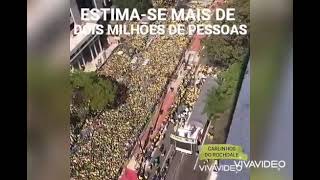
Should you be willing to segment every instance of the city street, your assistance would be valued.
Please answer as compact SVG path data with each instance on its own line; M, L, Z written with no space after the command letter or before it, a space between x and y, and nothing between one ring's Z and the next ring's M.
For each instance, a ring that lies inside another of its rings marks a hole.
M189 180L202 179L206 179L206 178L208 174L207 172L201 172L199 168L197 167L194 171L194 167L197 160L197 156L195 155L190 155L178 152L176 152L176 154L174 157L166 178L168 180Z
M167 154L163 157L160 158L160 166L162 171L166 172L166 179L171 180L186 180L203 179L208 176L208 172L202 172L199 167L199 164L203 166L204 161L199 161L198 156L195 154L190 155L186 154L176 151L174 146L170 144L170 135L173 131L173 125L174 124L170 123L166 132L165 138L163 141ZM213 88L217 88L217 83L213 80L209 81L210 82L205 83L202 89L202 97L201 94L196 104L197 109L196 107L193 112L200 112L201 113L205 105L206 101L205 101L207 93ZM210 138L205 138L204 143L211 143ZM206 115L200 118L203 118L207 119ZM169 160L169 164L165 163ZM204 133L207 134L207 132ZM198 114L200 113L195 113ZM196 117L199 118L201 117Z

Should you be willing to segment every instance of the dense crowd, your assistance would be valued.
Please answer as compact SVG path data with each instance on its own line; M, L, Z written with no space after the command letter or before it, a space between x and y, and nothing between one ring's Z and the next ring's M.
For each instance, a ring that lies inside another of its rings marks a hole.
M192 109L194 104L198 98L200 90L205 81L208 76L212 76L216 72L207 66L200 66L196 73L194 67L187 75L184 79L184 81L179 88L178 95L176 98L175 104L171 107L171 110L167 119L161 126L159 133L152 137L151 138L151 142L149 146L142 150L142 154L137 158L138 161L136 169L141 180L151 179L156 180L160 180L164 179L168 171L170 163L174 155L174 152L170 154L166 155L167 151L164 147L163 139L165 135L168 126L172 124L175 130L178 126L183 126L192 112ZM177 111L177 106L183 107L181 111ZM165 155L169 157L166 159L160 157ZM190 95L193 98L189 98ZM196 76L193 75L196 74Z
M178 93L175 99L175 102L171 109L171 117L172 119L174 114L173 112L177 111L178 106L182 106L187 107L188 111L192 111L192 108L198 98L199 94L200 94L200 90L206 78L210 76L213 77L218 73L217 69L215 69L209 66L205 65L200 65L197 69L195 68L190 69L189 73L187 73L178 89Z
M144 180L145 180L149 179L152 175L153 174L158 176L162 175L163 176L165 172L164 170L160 171L161 169L160 167L161 161L166 153L166 151L163 140L164 140L166 131L167 131L168 126L168 122L163 122L158 133L153 137L150 137L150 142L148 146L144 149L143 149L141 155L140 153L138 158L137 156L137 164L136 171L137 169L139 179Z
M199 66L197 70L193 67L186 75L182 84L180 85L178 93L175 100L175 103L172 107L168 117L167 121L164 122L165 127L169 126L170 123L174 128L174 132L177 127L184 126L188 118L191 115L193 107L199 96L199 92L207 77L210 76L212 77L216 72L216 70L214 70L208 66ZM157 154L153 156L154 152L160 151L163 156L166 154L166 150L163 146L163 142L159 141L153 150L153 146L151 146L152 149L151 158L148 159L148 155L145 163L149 165L147 168L143 169L144 174L140 176L142 180L143 179L161 180L165 178L169 168L170 163L174 157L175 151L171 152L171 154L167 154L168 158L167 159L159 158ZM161 127L160 133L160 137L164 134L167 128L166 127L163 132ZM183 107L178 111L177 107ZM158 167L162 162L162 168ZM152 173L152 176L150 176L150 168ZM161 161L156 160L161 159ZM162 140L163 138L159 139Z
M167 37L161 36L153 41L148 48L143 49L139 42L146 42L143 38L134 37L133 42L137 43L132 46L129 44L119 47L113 55L108 59L106 64L102 67L100 73L104 75L109 76L126 85L128 89L128 96L125 103L114 109L107 110L100 115L100 117L93 119L87 119L81 132L79 140L71 151L71 177L75 179L117 179L121 172L122 167L126 161L137 137L151 116L152 109L159 100L161 94L165 88L169 77L171 76L179 62L182 54L188 43L188 37Z

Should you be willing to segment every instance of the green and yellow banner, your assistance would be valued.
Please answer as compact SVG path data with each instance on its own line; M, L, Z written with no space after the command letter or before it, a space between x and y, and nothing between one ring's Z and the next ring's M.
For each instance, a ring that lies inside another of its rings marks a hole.
M206 144L202 146L200 151L199 158L201 160L206 160L210 159L217 160L248 160L248 156L244 153L242 147L240 146L228 144Z

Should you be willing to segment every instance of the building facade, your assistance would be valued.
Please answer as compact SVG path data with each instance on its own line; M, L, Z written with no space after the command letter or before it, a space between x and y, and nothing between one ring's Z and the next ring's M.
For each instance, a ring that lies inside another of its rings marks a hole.
M103 39L107 39L103 35L99 35L88 33L81 33L75 34L75 26L77 25L82 27L82 29L94 28L99 22L90 22L82 21L80 16L81 8L108 8L112 5L111 1L107 0L70 0L70 65L71 71L77 69L82 70L88 72L97 70L105 61L107 57L104 49L108 46L107 42Z

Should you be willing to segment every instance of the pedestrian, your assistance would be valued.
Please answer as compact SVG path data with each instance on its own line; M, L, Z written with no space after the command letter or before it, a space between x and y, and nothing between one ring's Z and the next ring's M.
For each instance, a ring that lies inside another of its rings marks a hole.
M152 180L157 180L157 175L154 175L152 178Z
M145 173L145 177L144 175L145 180L149 179L148 178L148 173Z
M175 148L174 147L173 152L171 156L172 159L175 155L176 153L176 152Z
M141 180L143 180L143 176L141 176L140 173L138 179Z
M155 162L155 166L158 166L160 163L160 156L157 156L154 161Z
M166 153L166 151L165 148L161 155L162 156L164 156Z
M153 129L154 128L150 127L149 132L150 135L152 135L153 131Z
M149 169L152 170L153 166L153 162L152 161L149 165Z
M160 127L161 131L164 127L164 122L163 122Z
M169 122L173 124L174 122L172 118L171 119L170 117Z
M164 148L164 144L162 143L159 150L161 151L159 152L163 152Z
M170 162L170 158L168 158L165 163L167 163L165 164L169 166Z
M168 169L168 166L165 166L163 169L162 173L164 174Z
M156 152L156 150L153 150L151 154L151 157L155 157L154 156Z
M161 170L160 166L158 166L156 172L157 175L159 175Z

